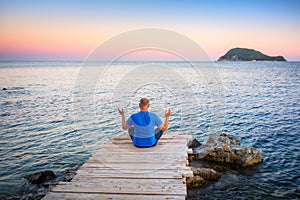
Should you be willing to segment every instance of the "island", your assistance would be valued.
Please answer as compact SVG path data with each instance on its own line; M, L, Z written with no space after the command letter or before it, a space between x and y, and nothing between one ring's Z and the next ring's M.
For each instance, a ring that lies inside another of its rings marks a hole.
M269 56L262 53L253 49L241 48L234 48L230 50L224 55L219 58L218 61L286 61L286 59L282 56Z

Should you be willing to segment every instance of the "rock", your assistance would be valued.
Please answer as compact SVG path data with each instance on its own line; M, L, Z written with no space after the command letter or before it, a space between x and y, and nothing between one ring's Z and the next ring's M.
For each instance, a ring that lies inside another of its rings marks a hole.
M28 179L28 181L34 184L40 184L42 183L53 179L56 178L55 174L54 172L50 170L45 170L47 171L38 172L31 174L25 176L26 179Z
M189 141L188 146L190 148L196 148L201 146L202 144L196 139L191 140L193 141Z
M71 168L65 170L65 176L63 177L63 181L67 181L68 182L72 180L75 175L77 170L81 167L83 163L80 163Z
M263 159L262 154L262 150L258 150L252 147L242 147L240 144L240 138L223 134L220 135L212 134L209 138L206 144L202 145L197 151L193 150L194 154L190 156L190 159L198 160L211 161L228 164L235 167L246 167L254 165L260 163Z
M7 88L3 88L2 90L7 90Z
M50 171L50 170L27 175L25 178L29 180L23 180L23 182L20 188L20 189L21 190L16 193L21 194L23 195L19 198L12 198L15 199L25 199L27 200L32 199L36 200L41 199L46 195L48 191L60 182L67 182L71 181L74 176L75 176L76 172L83 163L83 162L78 164L73 167L66 169L65 169L64 173L60 174L60 176L55 176L54 172ZM0 195L0 199L2 199L1 194ZM33 182L30 181L32 180Z
M194 177L188 177L187 180L187 185L189 188L193 188L202 186L207 181L216 181L220 178L220 174L214 170L213 169L205 168L192 167L192 172L193 170Z
M189 141L188 146L189 149L190 147L193 151L193 154L189 155L189 157L199 155L197 154L201 152L198 151L200 151L202 144L196 139L191 140L193 141Z
M192 167L193 173L194 175L198 175L201 176L204 180L208 180L215 181L219 179L221 175L219 173L212 169L208 168L202 168Z
M205 181L202 177L198 175L194 175L194 177L188 177L186 181L187 187L190 188L201 187L205 182Z

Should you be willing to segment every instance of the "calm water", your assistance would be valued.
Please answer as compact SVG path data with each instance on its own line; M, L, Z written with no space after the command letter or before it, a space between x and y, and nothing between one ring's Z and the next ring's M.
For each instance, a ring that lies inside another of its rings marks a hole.
M215 67L207 63L191 63L170 62L140 63L130 62L114 63L107 68L107 63L96 63L85 66L78 62L0 62L0 87L8 90L1 90L0 131L0 195L21 195L28 193L23 187L25 182L24 175L51 168L59 176L63 175L64 170L84 161L112 135L125 135L120 126L120 117L116 110L118 106L124 107L127 115L136 111L139 98L145 95L151 99L151 110L163 118L165 108L171 107L172 113L168 132L185 132L191 134L201 142L205 142L210 133L221 132L241 137L243 145L263 149L264 160L262 164L247 170L226 172L218 182L207 184L203 188L190 191L191 196L206 199L296 199L300 197L300 157L300 62L251 62L217 63Z

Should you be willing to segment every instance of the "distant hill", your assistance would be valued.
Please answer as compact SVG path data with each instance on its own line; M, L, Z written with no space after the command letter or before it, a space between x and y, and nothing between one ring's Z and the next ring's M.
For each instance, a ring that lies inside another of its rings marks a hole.
M234 48L230 50L224 55L219 58L218 61L286 61L286 59L282 56L276 56L274 57L266 55L260 52L253 49L241 48Z

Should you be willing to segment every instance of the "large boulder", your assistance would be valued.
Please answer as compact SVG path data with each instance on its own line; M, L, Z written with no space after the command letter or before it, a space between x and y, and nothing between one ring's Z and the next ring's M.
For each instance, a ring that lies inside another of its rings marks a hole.
M206 144L198 146L193 148L193 153L190 157L190 159L198 160L211 161L222 163L229 164L236 167L246 167L254 165L260 163L263 159L262 154L262 150L256 149L252 147L242 147L240 142L240 138L232 136L229 136L225 134L218 135L216 134L211 134Z

